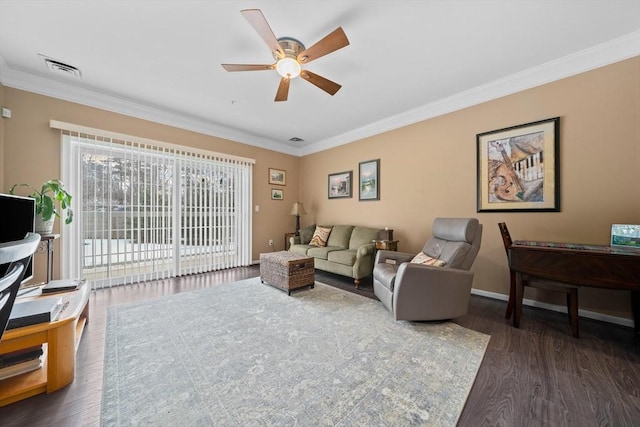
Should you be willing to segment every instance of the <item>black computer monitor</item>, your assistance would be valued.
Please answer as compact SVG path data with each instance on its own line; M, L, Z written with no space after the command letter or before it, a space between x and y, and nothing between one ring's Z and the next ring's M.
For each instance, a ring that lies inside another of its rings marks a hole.
M25 197L0 193L0 243L19 240L23 239L28 232L34 232L35 210L35 200L29 197ZM29 263L23 279L23 283L33 277L33 258ZM8 264L0 265L0 278L7 271Z

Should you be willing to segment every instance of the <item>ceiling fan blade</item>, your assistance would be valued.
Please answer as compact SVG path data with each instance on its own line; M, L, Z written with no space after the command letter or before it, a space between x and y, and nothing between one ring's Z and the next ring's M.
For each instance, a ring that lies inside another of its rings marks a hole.
M242 15L246 18L260 36L266 43L269 48L276 57L276 51L279 59L285 55L278 41L260 9L246 9L241 11Z
M280 82L276 96L274 100L276 102L287 101L290 83L290 79L286 77L282 77Z
M341 27L338 28L310 47L299 54L297 58L300 63L306 64L323 56L349 45L349 40Z
M272 70L275 68L274 65L264 64L265 65L249 64L221 64L224 69L229 72L244 71L253 71L268 70Z
M303 70L300 76L311 83L333 96L342 86L323 77L306 70Z

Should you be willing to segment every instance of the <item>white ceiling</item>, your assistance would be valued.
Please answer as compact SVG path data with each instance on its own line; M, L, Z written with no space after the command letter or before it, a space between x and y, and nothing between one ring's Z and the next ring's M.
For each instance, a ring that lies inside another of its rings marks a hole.
M291 0L269 1L34 1L0 0L0 80L5 86L19 88L295 155L304 155L392 129L640 54L640 0L587 0L313 1ZM269 48L239 12L247 8L261 8L276 37L291 36L310 46L341 25L351 44L304 67L344 86L334 97L301 79L292 80L288 102L273 102L280 78L275 71L227 73L220 63L273 63ZM77 67L83 72L80 79L47 71L38 53ZM301 137L305 142L289 143L291 137Z

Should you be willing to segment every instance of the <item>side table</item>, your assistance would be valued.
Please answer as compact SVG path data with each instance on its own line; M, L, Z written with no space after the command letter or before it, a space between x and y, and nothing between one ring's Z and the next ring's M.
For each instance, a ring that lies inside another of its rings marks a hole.
M397 245L399 241L397 240L375 240L375 245L377 250L382 250L397 251Z
M42 252L46 251L47 256L46 263L46 282L44 283L48 283L53 279L54 269L53 270L54 265L53 258L55 245L54 244L56 239L60 238L60 234L50 234L46 235L41 235L41 241L39 245L38 252Z
M290 246L290 237L292 237L296 235L296 233L294 232L289 232L284 234L284 250L287 251L289 250Z

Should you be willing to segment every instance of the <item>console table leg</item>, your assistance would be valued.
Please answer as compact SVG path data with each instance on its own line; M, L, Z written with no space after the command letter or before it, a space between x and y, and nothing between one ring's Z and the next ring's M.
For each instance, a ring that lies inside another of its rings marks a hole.
M515 300L516 275L516 271L510 270L510 283L509 296L506 310L505 314L505 318L508 319L510 318L513 312Z
M513 326L519 329L520 320L522 312L523 298L524 291L524 287L522 279L522 272L516 272L515 289Z
M633 317L634 321L635 335L637 340L640 341L640 291L636 291L632 290L631 293L631 301Z

